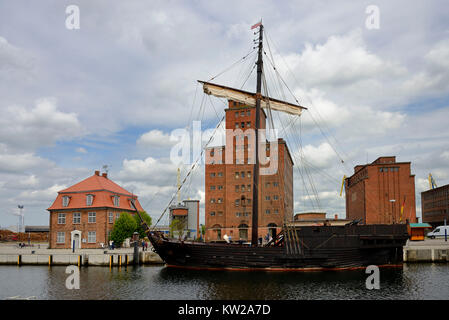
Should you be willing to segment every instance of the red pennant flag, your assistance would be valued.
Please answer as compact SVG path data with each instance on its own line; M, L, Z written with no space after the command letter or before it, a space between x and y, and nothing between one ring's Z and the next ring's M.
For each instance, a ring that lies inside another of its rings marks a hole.
M262 24L262 20L261 19L258 23L254 24L251 28L251 30L258 27Z

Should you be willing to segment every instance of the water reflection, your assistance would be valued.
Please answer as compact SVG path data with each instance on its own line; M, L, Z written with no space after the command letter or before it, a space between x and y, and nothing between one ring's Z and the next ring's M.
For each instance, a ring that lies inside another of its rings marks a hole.
M367 275L363 270L331 272L308 272L304 273L212 271L173 269L160 266L123 267L119 268L91 267L80 269L80 290L70 290L65 287L65 281L69 275L65 273L66 267L54 266L50 268L42 266L0 266L0 299L17 296L26 297L34 296L38 299L130 299L134 300L151 299L155 300L164 299L174 300L183 299L224 299L228 300L253 299L261 300L272 299L294 300L307 299L449 299L449 264L410 264L400 268L385 268L380 271L380 290L368 290L365 286Z

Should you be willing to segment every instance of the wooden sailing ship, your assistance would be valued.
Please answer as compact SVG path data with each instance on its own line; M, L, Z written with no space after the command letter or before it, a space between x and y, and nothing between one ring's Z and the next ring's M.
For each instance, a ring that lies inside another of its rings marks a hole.
M251 244L231 243L209 243L171 239L166 237L161 233L152 229L141 220L147 231L148 237L154 249L166 263L170 267L206 268L210 269L277 270L321 270L355 268L364 267L370 265L396 265L402 261L402 248L408 238L407 224L379 225L360 225L356 221L343 226L295 226L285 223L281 232L273 239L263 246L259 243L258 226L258 214L252 214L251 235ZM251 107L255 107L256 116L255 145L255 155L259 154L259 141L258 130L260 126L260 118L261 108L267 108L300 116L305 107L262 95L263 49L263 25L260 23L252 27L258 27L258 47L256 92L253 93L208 82L200 81L206 94L222 97L239 102ZM255 156L253 180L252 213L259 213L258 190L259 178L259 157Z

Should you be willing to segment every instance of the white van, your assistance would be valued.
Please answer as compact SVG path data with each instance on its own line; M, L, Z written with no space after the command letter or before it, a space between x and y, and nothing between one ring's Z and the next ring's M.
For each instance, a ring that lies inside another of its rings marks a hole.
M449 226L438 226L437 228L427 234L427 237L433 239L437 238L438 237L444 237L445 235L445 230L448 237L449 237Z

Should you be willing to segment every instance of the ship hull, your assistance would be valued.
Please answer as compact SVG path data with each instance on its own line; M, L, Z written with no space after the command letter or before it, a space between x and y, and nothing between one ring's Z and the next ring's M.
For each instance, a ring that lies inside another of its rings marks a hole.
M371 265L384 266L395 266L402 265L402 249L408 237L405 225L386 226L368 226L320 227L307 227L295 228L296 234L290 238L286 237L284 242L277 246L253 246L230 243L210 243L179 241L172 239L166 239L154 234L149 235L154 249L166 263L170 267L225 270L256 270L279 271L304 271L350 269L361 268Z

